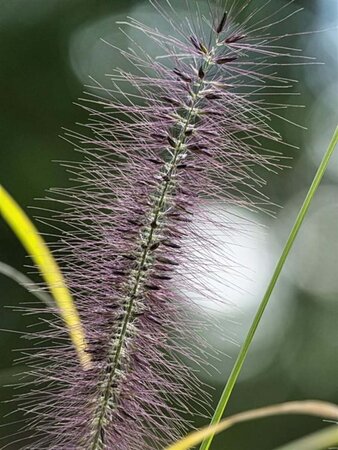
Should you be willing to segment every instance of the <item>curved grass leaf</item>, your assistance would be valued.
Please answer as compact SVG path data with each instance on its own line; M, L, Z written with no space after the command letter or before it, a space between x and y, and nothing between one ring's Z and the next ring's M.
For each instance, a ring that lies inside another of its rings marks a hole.
M336 425L319 431L309 435L285 445L274 450L322 450L330 448L332 450L337 449L338 439L338 426ZM334 445L336 447L330 447Z
M24 274L12 267L0 261L0 274L4 275L11 279L21 286L27 290L37 298L42 301L47 305L51 307L55 306L53 299L50 295L45 292L41 291L37 285L28 277Z
M299 402L290 402L261 408L237 414L228 418L217 424L200 429L190 434L181 440L166 448L165 450L187 450L199 444L202 440L219 433L237 424L244 422L277 415L301 414L322 417L334 420L338 420L338 406L333 404L319 401L301 401ZM276 450L302 450L306 447L284 447ZM320 450L322 448L310 447L305 450Z
M5 189L4 187L0 185L0 213L19 239L39 269L53 296L58 307L60 314L64 321L69 331L70 337L74 345L81 363L84 368L90 368L90 359L89 354L85 352L86 345L84 331L77 311L69 291L66 285L62 274L58 266L46 244L31 221L25 213Z

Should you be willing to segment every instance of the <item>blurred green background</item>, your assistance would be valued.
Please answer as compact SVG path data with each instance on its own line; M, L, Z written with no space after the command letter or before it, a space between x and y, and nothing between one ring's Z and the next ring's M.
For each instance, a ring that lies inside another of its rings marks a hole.
M24 207L37 206L36 198L43 198L46 187L66 186L69 182L63 169L53 161L80 158L60 136L63 127L72 129L74 122L86 122L86 113L73 104L81 96L89 75L109 86L109 80L103 76L120 63L117 55L100 38L121 46L126 46L124 35L118 33L115 21L127 15L156 22L156 16L151 16L147 1L134 0L0 0L0 181ZM273 297L229 406L228 414L276 402L313 398L338 402L338 275L338 155L332 162ZM261 228L253 229L252 240L235 254L249 270L240 283L241 291L224 293L238 308L215 311L223 328L222 333L210 331L207 339L224 353L211 377L203 375L203 380L216 388L213 394L215 402L228 375L235 356L299 207L338 119L338 32L338 0L296 0L295 4L305 10L283 25L283 32L327 30L321 33L300 35L292 38L293 45L304 49L305 54L316 57L326 65L297 66L284 69L288 76L299 80L300 98L284 98L286 102L305 104L306 108L289 111L288 116L307 127L307 131L286 124L278 126L291 142L301 148L287 153L293 156L292 169L271 177L266 192L274 202L282 206L274 220L262 216L257 220L267 227L263 233ZM281 417L240 426L216 439L213 448L237 450L267 450L325 425L320 419ZM21 331L35 320L8 308L32 300L31 295L0 273L0 328ZM1 331L0 394L2 402L11 398L12 388L3 386L12 382L12 374L23 369L19 364L13 367L16 351L25 345L19 334ZM7 226L0 220L0 260L24 272L39 281L22 248ZM0 438L16 431L19 426L1 427L7 421L16 421L16 415L3 418L13 410L12 403L1 403ZM272 7L288 3L281 0L273 0ZM20 444L10 444L5 448L15 450ZM266 0L253 0L257 7ZM4 437L0 444L14 440ZM27 208L29 215L38 214ZM207 422L199 419L197 425ZM38 226L44 231L44 224Z

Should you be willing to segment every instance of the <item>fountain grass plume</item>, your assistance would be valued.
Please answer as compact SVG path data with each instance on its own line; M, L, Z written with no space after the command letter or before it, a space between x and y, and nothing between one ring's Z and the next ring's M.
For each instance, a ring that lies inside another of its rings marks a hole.
M51 199L64 206L52 219L64 227L55 253L64 268L64 276L74 298L86 333L87 351L92 361L90 370L83 370L76 359L63 325L57 318L45 320L48 329L29 334L29 338L40 342L27 357L34 379L31 392L20 399L20 408L29 418L26 429L31 430L31 442L23 448L70 450L134 450L157 449L179 438L187 429L188 422L182 418L195 411L192 400L196 389L202 389L193 370L182 362L189 358L202 364L205 344L198 334L200 324L190 317L189 306L194 300L182 292L179 286L198 291L199 282L184 271L188 263L200 267L199 257L190 251L192 245L200 245L202 233L194 218L198 213L203 219L203 227L208 227L215 219L204 211L210 199L230 208L235 206L255 210L269 210L269 200L260 192L265 182L255 171L256 166L274 172L281 166L281 155L269 149L269 143L282 144L282 138L270 123L286 106L264 100L292 88L292 82L276 74L276 65L300 56L291 49L276 44L278 36L272 34L274 27L292 14L287 8L292 2L258 20L265 7L249 12L242 24L237 23L251 2L220 2L211 7L208 16L200 12L196 1L187 2L191 10L198 9L193 20L179 17L171 3L153 0L152 5L172 27L172 33L165 35L133 18L122 25L143 34L163 51L163 58L149 54L130 38L131 49L120 51L132 67L132 74L116 67L108 90L96 83L96 91L81 102L91 117L83 132L66 132L66 138L85 154L81 164L67 164L76 179L72 188L52 190ZM211 240L201 246L211 261L217 249ZM235 226L228 220L218 226L230 234ZM208 273L209 265L200 269Z

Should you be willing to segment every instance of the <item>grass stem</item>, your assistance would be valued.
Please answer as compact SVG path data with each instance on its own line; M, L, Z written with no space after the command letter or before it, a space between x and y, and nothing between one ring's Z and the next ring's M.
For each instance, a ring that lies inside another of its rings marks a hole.
M211 425L218 424L222 417L240 373L252 342L256 332L269 301L274 288L303 222L315 194L319 186L338 141L338 126L334 133L331 141L318 169L294 224L268 286L243 344L222 394L211 421ZM203 441L199 450L208 450L213 440L214 434Z

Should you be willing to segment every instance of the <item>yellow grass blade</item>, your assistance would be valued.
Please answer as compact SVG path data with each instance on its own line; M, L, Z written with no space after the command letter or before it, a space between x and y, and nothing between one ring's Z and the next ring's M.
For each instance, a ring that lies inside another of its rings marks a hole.
M338 420L338 406L329 403L318 401L301 401L299 402L290 402L271 406L240 413L230 417L215 425L200 429L190 434L181 440L166 448L165 450L187 450L195 446L211 435L219 433L239 423L269 416L284 414L301 414L317 416L327 419Z
M61 315L69 331L70 337L74 345L81 363L85 369L89 369L91 364L89 354L85 352L86 345L84 331L77 310L70 293L66 286L63 276L58 266L46 244L41 237L33 224L25 213L5 189L0 184L0 213L20 240L23 245L39 269L51 292L59 309Z

